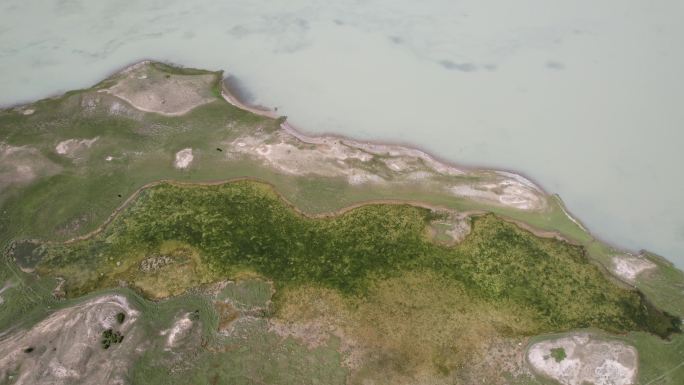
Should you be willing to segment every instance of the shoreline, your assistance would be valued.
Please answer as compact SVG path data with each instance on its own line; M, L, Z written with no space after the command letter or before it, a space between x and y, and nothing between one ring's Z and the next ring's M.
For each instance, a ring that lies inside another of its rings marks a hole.
M541 193L546 197L557 201L565 215L595 242L599 242L614 250L616 254L640 254L644 251L651 254L648 250L642 248L632 250L621 246L597 236L565 207L561 197L557 194L552 194L545 190L540 183L521 172L505 168L492 168L473 165L460 165L430 153L413 144L386 140L380 141L364 140L358 140L342 135L334 133L311 133L286 121L281 124L282 129L304 142L318 138L325 139L325 138L351 142L371 146L398 146L410 151L418 151L434 161L446 167L464 170L495 173L503 176L507 174L519 177L529 182ZM226 75L225 70L205 70L217 73L220 84L220 94L222 99L237 108L260 116L272 119L278 119L284 117L266 106L252 106L243 102L235 95L231 94L224 82ZM142 58L130 62L123 66L118 66L101 80L87 88L80 88L75 91L92 89L116 75L124 73L132 68L147 62L155 62L179 68L192 68L169 61L158 60L147 58ZM0 105L0 111L17 109L33 104L42 100L59 98L72 91L62 91L53 94L42 99L30 101L23 101L8 105Z
M650 260L646 254L654 254L648 250L641 248L633 250L616 244L596 235L578 218L572 214L565 204L560 195L546 191L536 180L518 171L504 168L490 168L471 165L461 165L434 155L416 145L408 143L389 141L358 140L347 136L334 133L312 133L294 125L285 120L279 127L285 131L305 143L316 143L316 140L335 139L333 140L347 141L370 146L398 146L410 150L416 150L433 160L445 166L472 171L489 172L521 178L527 181L547 198L555 200L566 217L591 238L589 243L598 242L610 248L616 254L644 255L642 257ZM224 77L221 81L221 95L225 101L237 108L260 116L272 119L279 119L287 116L279 114L274 110L264 106L252 106L243 102L225 86ZM536 231L543 231L523 222L501 216L503 218L519 225L523 228L537 235ZM572 244L578 244L557 232L553 232ZM604 269L609 270L608 266L601 265ZM671 263L668 258L660 256Z
M334 133L311 133L292 124L285 120L279 127L303 142L316 144L322 143L327 139L351 142L369 146L396 146L411 150L418 151L427 157L447 167L472 171L491 172L527 182L529 186L546 196L557 201L564 214L583 231L595 239L613 248L632 253L643 250L628 250L596 237L580 219L574 216L567 208L559 194L547 192L537 181L521 172L504 168L490 168L457 164L451 161L434 155L416 145L401 142L385 141L358 140L347 136ZM221 80L221 96L229 103L237 108L266 118L275 119L286 117L269 108L262 106L252 106L241 101L236 95L231 93L229 88Z
M470 171L491 172L505 176L522 178L540 192L547 196L553 195L544 189L537 181L523 173L514 170L503 168L493 168L474 165L465 165L454 162L435 155L415 144L388 140L379 141L358 139L335 133L312 133L285 120L281 125L281 129L291 134L303 142L317 144L317 140L323 141L329 139L350 142L373 147L386 146L392 146L401 147L407 150L417 151L434 161L448 167ZM262 106L252 106L243 102L235 95L230 93L230 90L226 88L222 82L221 94L227 102L237 108L266 118L275 119L286 117L269 108Z

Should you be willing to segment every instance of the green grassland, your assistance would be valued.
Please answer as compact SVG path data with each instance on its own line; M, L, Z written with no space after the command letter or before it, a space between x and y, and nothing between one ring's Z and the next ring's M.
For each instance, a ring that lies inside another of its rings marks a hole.
M291 339L283 339L267 330L267 325L263 319L240 325L234 336L226 337L210 342L203 347L199 344L193 348L186 347L182 354L153 350L145 353L135 364L129 375L130 383L137 384L254 384L261 383L282 385L309 384L344 384L347 374L340 364L340 357L334 345L310 350ZM168 368L168 372L159 368Z
M481 374L495 383L503 373L472 373L466 369L478 362L489 341L590 327L617 333L644 331L665 337L679 330L679 320L652 307L638 292L621 288L609 280L585 256L582 248L560 240L540 238L491 214L473 218L471 233L459 245L447 246L428 241L424 227L436 216L431 210L400 204L366 205L333 217L309 218L290 206L267 184L247 180L207 186L164 183L145 189L115 220L92 238L69 243L48 243L34 250L43 258L37 269L41 274L67 277L66 295L77 296L126 282L144 294L165 293L167 282L180 283L177 293L204 283L254 272L273 280L277 288L275 317L297 323L315 322L325 317L351 337L370 342L378 354L352 373L352 384L370 379L400 383L404 377L413 379L423 372L445 379L457 372L463 384ZM151 255L166 255L174 259L195 255L194 269L183 270L173 264L172 271L181 273L152 287L140 285L146 274L138 266ZM242 292L253 293L263 301L272 293L256 282L249 289L229 285L222 295L243 299ZM215 364L217 379L232 376ZM292 340L278 349L298 349ZM334 341L316 348L335 350ZM213 356L199 361L206 363L220 358ZM253 360L239 355L229 359ZM265 347L257 352L274 350Z
M3 299L0 309L0 336L17 328L26 326L45 316L51 308L55 307L58 302L53 297L51 293L56 284L55 279L40 279L33 275L24 273L11 261L3 257L0 261L0 288L8 286L0 295Z
M36 250L44 256L37 270L42 273L67 277L66 290L68 295L78 296L99 288L108 287L123 279L135 282L136 267L146 255L159 251L161 246L170 241L176 241L198 250L207 271L192 270L211 278L231 275L242 270L253 270L281 284L314 284L332 288L348 294L358 294L367 289L368 279L390 277L404 270L433 270L463 284L471 295L486 299L492 303L509 302L528 310L539 323L540 331L594 326L611 331L645 330L665 337L679 328L679 320L658 311L636 292L619 288L606 279L597 268L589 263L580 248L557 240L539 238L491 215L474 219L472 232L464 242L452 248L437 245L425 240L424 229L432 214L429 210L405 205L368 205L331 218L312 219L299 214L277 196L270 186L252 181L243 181L213 186L187 186L163 184L149 188L106 229L90 239L66 244L47 244Z

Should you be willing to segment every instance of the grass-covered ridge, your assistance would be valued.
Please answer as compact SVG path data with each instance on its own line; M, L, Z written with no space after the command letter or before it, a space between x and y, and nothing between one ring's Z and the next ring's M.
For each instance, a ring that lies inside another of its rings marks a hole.
M622 289L607 280L595 266L589 263L581 248L553 239L540 238L492 215L474 218L472 233L456 247L441 246L428 241L425 235L425 224L434 216L430 210L407 205L368 205L332 217L310 218L299 213L280 198L270 186L251 180L212 186L187 186L163 184L147 189L101 233L87 240L68 244L45 245L39 271L67 277L67 293L78 295L96 288L106 287L139 275L141 262L152 258L171 242L189 250L182 257L181 266L193 265L188 273L202 276L197 281L202 282L248 270L255 271L283 285L322 285L350 295L363 295L370 282L377 278L395 276L405 270L433 271L464 286L468 295L493 304L516 305L537 322L538 330L555 330L594 326L611 331L645 330L663 336L678 330L679 321L649 305L638 292Z

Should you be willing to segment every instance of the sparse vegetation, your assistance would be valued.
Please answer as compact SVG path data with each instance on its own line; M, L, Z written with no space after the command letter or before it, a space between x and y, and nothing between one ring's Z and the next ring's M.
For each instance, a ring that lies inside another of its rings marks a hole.
M364 297L349 297L336 290L309 286L287 288L280 295L275 319L285 325L307 325L305 332L297 335L302 341L316 344L321 340L325 341L328 330L336 330L335 335L342 335L351 351L346 362L353 368L350 383L416 384L421 376L430 375L430 384L450 384L449 377L457 372L463 384L476 383L498 384L505 369L500 363L484 371L475 369L482 365L490 348L514 335L529 335L539 328L538 323L527 311L519 309L513 304L500 303L496 306L469 294L461 284L435 272L414 270L391 278L372 281Z
M566 353L564 349L565 348L559 347L557 348L552 348L550 351L550 355L556 362L560 362L564 360L566 357Z
M201 319L200 318L200 311L198 310L194 310L194 311L190 313L189 318L194 321Z
M114 344L118 344L123 341L124 337L119 331L115 331L112 329L106 329L102 334L101 344L104 349L108 349Z

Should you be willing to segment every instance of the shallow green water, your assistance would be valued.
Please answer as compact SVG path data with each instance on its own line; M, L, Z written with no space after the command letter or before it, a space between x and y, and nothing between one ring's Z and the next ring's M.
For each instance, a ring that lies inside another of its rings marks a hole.
M656 2L608 0L598 3L586 0L554 2L535 0L489 3L474 1L336 1L298 0L285 2L244 0L221 1L59 1L27 2L7 0L0 5L0 104L13 104L92 84L111 72L137 60L150 58L210 69L223 69L236 76L250 93L252 102L278 107L295 124L309 132L332 132L361 138L411 143L457 163L512 169L529 176L551 192L559 192L571 211L599 236L628 249L648 248L684 265L684 205L680 201L684 186L681 177L684 112L681 104L684 79L678 72L684 65L684 26L680 21L684 3L674 0Z

